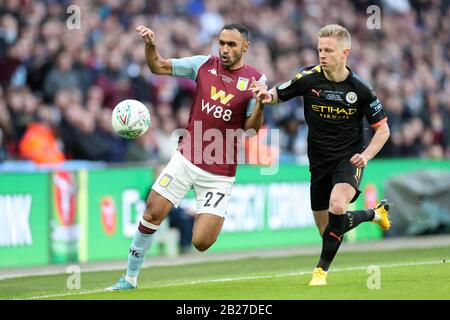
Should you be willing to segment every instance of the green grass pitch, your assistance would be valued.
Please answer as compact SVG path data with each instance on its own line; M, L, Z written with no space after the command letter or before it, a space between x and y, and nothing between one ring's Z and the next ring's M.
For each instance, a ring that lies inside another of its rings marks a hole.
M0 280L0 299L116 299L199 300L248 300L347 299L450 299L450 248L434 248L409 250L358 252L343 252L338 254L328 275L328 285L324 287L309 287L308 283L318 255L266 258L251 258L240 260L148 268L141 271L138 289L124 292L103 292L102 290L115 282L124 271L81 272L81 290L68 290L66 284L69 274L46 276L35 276ZM370 265L379 266L379 271L367 272ZM377 278L380 285L377 290Z

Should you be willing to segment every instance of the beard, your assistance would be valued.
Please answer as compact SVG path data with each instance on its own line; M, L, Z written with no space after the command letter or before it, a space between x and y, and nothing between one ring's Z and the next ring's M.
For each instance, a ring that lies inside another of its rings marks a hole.
M242 56L242 52L238 54L233 58L229 56L223 56L222 54L220 55L221 59L222 66L226 69L230 69L233 66L240 60Z

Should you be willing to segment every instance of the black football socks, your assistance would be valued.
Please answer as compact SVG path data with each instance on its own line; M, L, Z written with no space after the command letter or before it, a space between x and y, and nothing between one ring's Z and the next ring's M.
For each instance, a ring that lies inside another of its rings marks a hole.
M324 271L328 271L328 269L336 254L341 244L345 232L346 226L347 214L336 214L328 212L329 217L329 221L327 226L324 231L322 239L322 252L317 267L321 267Z
M375 213L373 209L367 209L369 210L348 211L346 212L345 217L345 233L356 227L363 222L370 221L374 220L375 214Z

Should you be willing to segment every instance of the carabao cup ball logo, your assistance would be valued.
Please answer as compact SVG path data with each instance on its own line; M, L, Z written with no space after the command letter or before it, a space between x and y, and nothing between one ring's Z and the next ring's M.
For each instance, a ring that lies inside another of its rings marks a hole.
M148 110L146 106L140 102L136 100L129 99L121 102L114 108L112 116L112 124L113 128L117 134L124 138L133 139L143 135L147 130L150 124L150 115Z

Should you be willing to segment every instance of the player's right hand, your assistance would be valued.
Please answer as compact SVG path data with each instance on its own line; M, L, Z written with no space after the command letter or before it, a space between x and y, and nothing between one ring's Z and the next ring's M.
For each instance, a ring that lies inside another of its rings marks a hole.
M155 38L154 33L151 29L146 27L143 25L138 25L140 26L136 27L136 32L143 38L146 43L146 44L154 46L155 44Z
M350 163L357 168L365 168L367 165L368 161L366 157L364 155L360 154L354 154L350 160Z
M252 83L249 89L250 90L252 91L254 97L262 103L264 104L266 103L270 103L272 100L272 96L268 91L267 85L263 83L256 81L253 77L252 79Z

